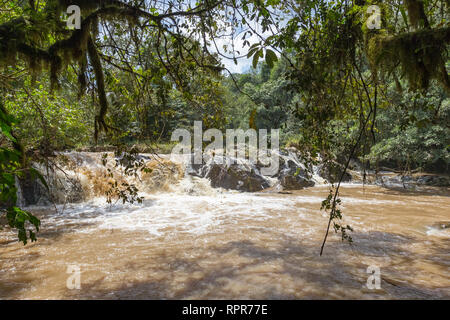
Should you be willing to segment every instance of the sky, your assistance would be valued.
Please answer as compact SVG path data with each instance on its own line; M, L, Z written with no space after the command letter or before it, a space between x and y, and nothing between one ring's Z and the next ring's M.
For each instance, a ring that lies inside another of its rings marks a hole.
M252 68L252 60L247 58L242 58L237 61L237 65L231 60L226 59L222 59L222 62L227 69L232 73L244 73L248 71Z
M233 59L228 59L221 57L221 60L225 67L232 73L244 73L248 71L252 68L252 57L248 58L246 56L237 59L237 65ZM238 50L240 54L235 55L247 55L249 48L252 44L260 42L262 40L255 34L250 35L252 36L247 36L245 40L249 42L250 46L243 47L244 41L242 38L245 30L241 30L234 38L234 47L237 52ZM229 38L224 38L216 39L217 48L221 49L226 44L230 49L232 45L232 40L230 36ZM254 22L251 22L251 28L255 30L265 39L272 34L270 31L262 32L261 30L261 26ZM217 52L217 51L214 45L212 45L208 48L213 52ZM231 33L231 29L227 29L226 33ZM231 56L231 53L228 53L227 56ZM280 55L275 51L278 57Z
M244 57L237 59L237 64L231 59L227 59L222 57L222 62L227 69L232 73L243 73L250 70L252 67L252 58ZM240 55L248 53L249 46L243 47L244 42L242 39L242 34L238 35L240 36L235 37L234 42L235 50L240 51ZM220 49L224 45L231 47L232 42L230 37L230 39L222 39L216 40L217 45ZM247 41L251 44L258 42L260 39L255 35L247 37ZM214 53L216 50L212 46L211 49Z

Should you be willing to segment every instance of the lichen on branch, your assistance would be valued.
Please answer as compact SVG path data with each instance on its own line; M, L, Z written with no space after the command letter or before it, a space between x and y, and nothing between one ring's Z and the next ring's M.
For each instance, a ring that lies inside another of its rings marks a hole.
M450 89L450 83L448 74L445 67L445 63L447 54L447 47L450 43L450 27L436 29L422 29L397 35L376 35L369 40L368 54L372 65L375 69L381 68L391 72L395 67L400 66L402 73L407 79L412 89L427 89L432 79L438 80L448 92Z

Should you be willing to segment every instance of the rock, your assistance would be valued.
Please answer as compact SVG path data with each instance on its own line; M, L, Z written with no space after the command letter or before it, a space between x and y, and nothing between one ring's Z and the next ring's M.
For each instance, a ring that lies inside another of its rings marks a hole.
M283 165L284 166L280 172L279 177L280 183L284 190L299 190L307 187L311 187L315 185L315 183L307 172L304 166L295 162L292 160L286 160Z
M429 175L424 175L423 176L419 176L416 180L417 184L430 186L443 187L449 187L450 185L450 178L449 176Z
M49 186L49 190L45 187L39 179L30 177L25 179L19 179L18 184L19 188L18 193L18 203L23 206L38 205L48 205L52 203L58 204L82 202L85 198L84 191L80 181L78 179L60 174L58 175L44 176L44 179Z
M48 191L46 189L38 179L27 175L26 177L18 179L18 204L22 206L26 206L40 204L44 204L46 205L50 203Z
M80 180L76 178L72 177L65 177L59 180L56 184L56 189L51 190L53 199L57 203L78 203L84 201L86 197L83 187ZM56 190L58 190L59 194L57 194Z
M303 162L302 158L302 154L297 150L293 148L288 148L284 150L280 150L279 155L279 165L280 169L279 172L279 176L284 172L288 167L291 171L296 172L297 168L306 169L306 167ZM312 171L312 165L311 165L307 168Z
M228 189L251 192L256 192L271 187L270 178L262 175L260 170L261 164L253 164L246 160L240 158L238 162L232 162L233 158L215 156L210 158L206 164L202 166L200 170L192 166L189 171L189 174L194 175L198 173L201 177L208 178L211 182L211 187L220 187ZM313 187L315 183L307 172L306 167L298 160L298 155L288 151L280 151L280 168L277 173L271 177L277 178L281 187L285 190L299 190L308 187Z
M417 186L423 186L446 187L450 187L450 177L446 176L432 175L422 175L418 176L410 175L390 175L388 176L378 176L376 183L384 186L393 187L398 187L411 188Z
M215 157L202 167L201 172L201 177L208 178L211 182L211 186L215 188L219 187L229 189L250 192L256 192L264 189L270 187L269 183L259 172L257 168L248 164L238 163L226 163L226 161L221 161Z
M344 166L336 162L327 162L329 163L322 164L319 166L318 173L320 176L331 183L335 183L339 181L341 175L343 170L344 170ZM347 171L346 171L342 180L342 182L350 182L352 179L352 175Z
M432 225L432 227L436 228L437 229L442 230L449 229L450 227L450 221L440 221L442 222L438 222Z
M198 177L202 177L201 173L202 167L203 169L203 164L195 164L194 161L194 154L191 154L190 159L191 160L186 163L186 173L189 175Z
M284 190L299 190L308 187L312 187L316 184L311 180L304 177L303 178L300 174L296 176L292 175L288 175L281 177L280 182Z
M384 175L380 175L378 176L377 177L376 184L386 187L412 188L411 180L412 182L411 177L397 175L391 176L393 175L389 175L383 176Z

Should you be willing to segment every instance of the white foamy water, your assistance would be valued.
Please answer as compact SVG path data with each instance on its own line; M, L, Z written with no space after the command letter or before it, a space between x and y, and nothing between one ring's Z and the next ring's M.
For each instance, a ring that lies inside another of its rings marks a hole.
M89 197L84 201L51 206L30 206L30 210L39 216L42 223L37 242L25 246L14 241L17 235L9 230L0 231L0 267L7 272L0 273L0 299L263 299L301 299L318 298L337 299L396 298L429 299L450 298L449 229L443 229L450 219L450 196L397 191L371 186L343 183L341 190L343 224L352 226L353 244L343 243L332 228L322 258L319 254L329 215L319 209L331 186L318 184L312 188L280 194L275 188L256 193L244 193L211 188L209 180L184 174L182 166L162 159L151 163L152 173L136 182L145 190L143 203L108 205L101 195L108 187L108 180L98 163L99 154L73 154L69 156L76 164L68 169L69 174L82 177L78 190ZM67 290L67 265L79 265L82 272L82 290ZM381 290L372 291L366 288L367 267L373 265L381 267ZM57 196L62 200L67 191L63 190Z
M75 219L88 225L96 225L88 228L84 232L92 231L98 228L105 229L136 230L146 231L155 236L163 236L167 229L196 234L220 231L223 221L234 220L243 224L247 220L261 221L280 218L282 212L290 209L293 205L305 203L320 203L323 199L319 197L297 197L294 202L290 199L280 199L274 196L225 192L212 196L193 196L184 194L158 194L146 195L145 199L142 204L115 204L111 206L107 205L105 198L99 198L84 204L72 204L63 208L59 206L59 211L48 216L47 221L57 225L63 225Z

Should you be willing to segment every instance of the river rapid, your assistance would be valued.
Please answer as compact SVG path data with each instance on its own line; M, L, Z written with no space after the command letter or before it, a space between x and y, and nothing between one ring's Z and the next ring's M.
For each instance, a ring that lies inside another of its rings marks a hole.
M6 227L0 233L0 299L373 299L450 299L450 192L444 188L431 192L395 190L359 184L343 184L341 193L344 222L354 229L352 246L342 241L332 230L322 256L318 256L328 220L327 214L319 209L329 190L329 185L321 184L306 189L282 193L272 190L250 193L211 188L208 179L179 174L177 178L158 175L151 182L153 187L143 191L144 201L139 204L107 204L99 191L104 183L96 172L100 168L92 163L72 170L83 177L83 192L92 196L78 203L29 206L30 210L40 217L42 223L37 242L26 244L18 243L16 233ZM380 288L370 290L367 286L369 266L380 268ZM80 270L81 289L69 289L67 283L72 265Z

